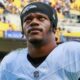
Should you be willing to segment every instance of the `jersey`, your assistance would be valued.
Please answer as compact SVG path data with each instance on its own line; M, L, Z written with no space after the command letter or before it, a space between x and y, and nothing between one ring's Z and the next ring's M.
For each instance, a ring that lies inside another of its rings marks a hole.
M76 42L66 42L62 44L61 44L58 46L53 50L51 52L47 57L38 67L34 67L28 60L26 56L27 56L28 52L28 49L26 48L22 49L18 49L14 51L13 51L6 56L5 56L0 65L0 80L80 80L80 43Z

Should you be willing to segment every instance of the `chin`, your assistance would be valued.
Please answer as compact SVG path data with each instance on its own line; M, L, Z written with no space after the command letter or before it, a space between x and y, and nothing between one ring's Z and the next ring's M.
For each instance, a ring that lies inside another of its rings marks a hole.
M43 40L41 39L30 39L29 42L33 43L37 42L35 43L40 42Z
M43 41L41 40L43 39L32 39L28 41L30 42L30 43L36 46L37 46L41 45Z
M38 42L42 41L42 37L38 36L30 36L32 37L28 37L29 42L32 42L30 43L34 42Z

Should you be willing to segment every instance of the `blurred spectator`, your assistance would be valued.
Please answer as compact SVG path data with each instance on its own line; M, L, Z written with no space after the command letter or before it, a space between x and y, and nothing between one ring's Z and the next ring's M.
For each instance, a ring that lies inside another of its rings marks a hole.
M0 2L0 8L1 8L5 9L5 5L4 7L3 3Z
M29 0L20 0L21 2L21 8L25 7L25 5L29 3Z
M62 11L63 15L67 18L70 18L70 7L66 2L65 5L62 6Z
M71 3L75 2L75 0L70 0Z
M0 2L0 21L5 23L6 21L5 15L4 15L6 12L7 11L3 3Z
M8 12L3 3L0 2L0 9L2 9L2 14L4 14Z
M14 0L6 0L6 7L9 12L9 13L16 14L20 13L19 8L16 7L14 3Z

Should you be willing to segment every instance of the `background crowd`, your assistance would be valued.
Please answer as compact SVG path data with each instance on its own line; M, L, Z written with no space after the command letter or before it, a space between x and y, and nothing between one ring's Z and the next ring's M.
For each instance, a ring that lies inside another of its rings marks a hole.
M71 13L72 14L74 14L79 15L79 19L80 17L80 0L0 0L0 32L1 30L0 34L1 32L0 36L2 36L2 32L1 34L2 30L3 32L8 30L13 31L21 31L21 26L19 17L20 18L20 16L19 16L21 11L25 5L30 3L34 1L40 1L48 4L52 6L51 7L55 8L57 12L59 20L61 20L67 18L67 19L72 17ZM59 31L56 33L59 34L58 32L60 32L61 29L60 28L56 31Z

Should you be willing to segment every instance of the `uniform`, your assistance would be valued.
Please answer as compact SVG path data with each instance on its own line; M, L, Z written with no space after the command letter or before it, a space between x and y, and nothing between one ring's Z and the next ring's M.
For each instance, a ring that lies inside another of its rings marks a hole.
M61 44L58 46L53 50L51 52L43 62L37 67L36 68L33 66L32 65L28 60L26 56L27 56L28 52L28 49L26 48L22 49L18 49L14 51L13 51L5 57L2 61L0 65L0 80L80 80L80 43L76 42L66 42L62 44Z

